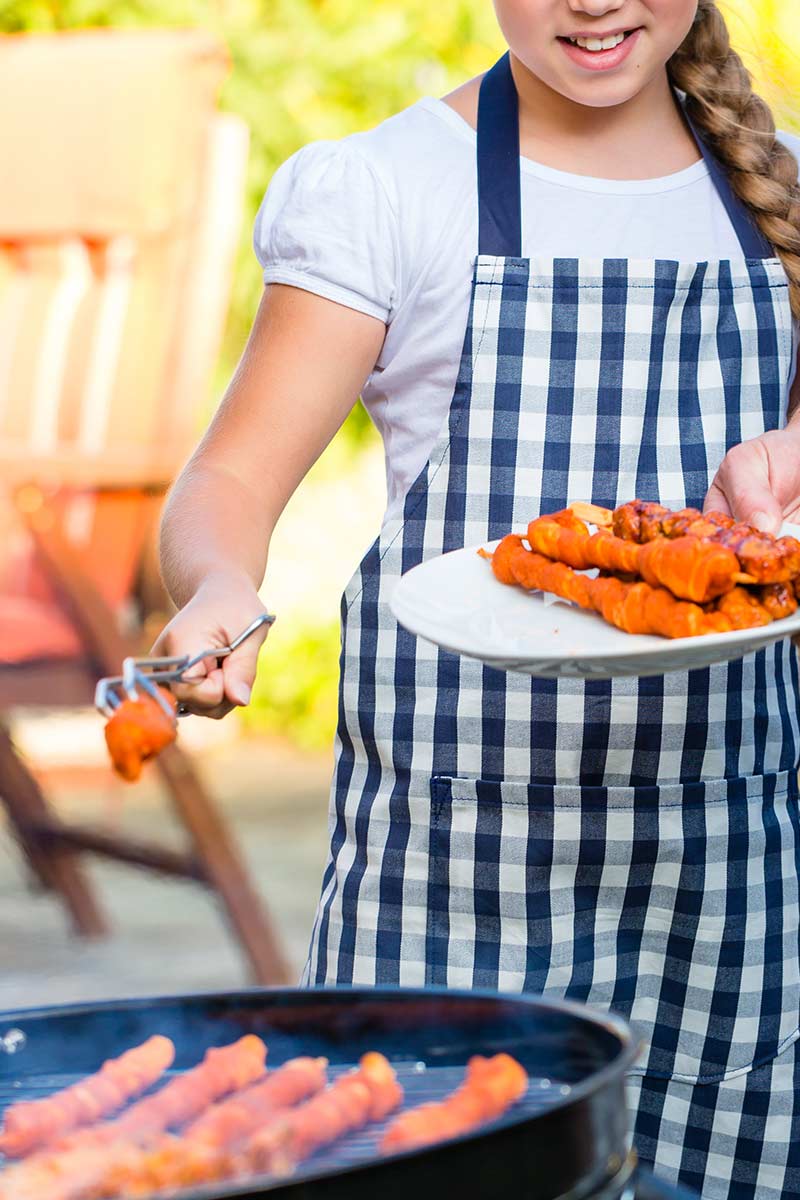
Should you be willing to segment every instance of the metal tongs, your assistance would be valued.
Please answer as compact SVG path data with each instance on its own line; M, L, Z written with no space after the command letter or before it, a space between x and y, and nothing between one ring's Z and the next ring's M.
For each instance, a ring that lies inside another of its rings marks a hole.
M171 720L175 714L167 699L161 693L157 685L161 683L182 682L186 683L201 682L204 676L186 680L184 673L207 658L221 660L229 656L247 639L260 628L272 625L276 619L274 615L266 613L258 617L227 646L209 648L194 655L185 655L180 657L126 658L123 663L123 672L121 676L100 679L95 689L95 705L99 712L110 718L125 698L137 700L141 691L145 692L158 702ZM185 715L186 710L179 706L178 715Z

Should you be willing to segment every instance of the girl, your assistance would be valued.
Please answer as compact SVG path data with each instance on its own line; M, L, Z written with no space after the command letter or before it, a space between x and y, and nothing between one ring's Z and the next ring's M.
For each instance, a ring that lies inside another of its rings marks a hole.
M394 623L386 601L400 574L427 556L496 537L576 498L611 506L639 495L676 508L707 503L771 529L800 512L800 424L786 423L795 358L792 314L800 315L800 203L796 161L751 87L712 0L495 0L510 54L444 100L425 99L368 133L303 149L276 176L256 222L256 246L267 286L244 357L212 427L173 491L162 529L164 577L180 610L158 647L171 655L227 640L256 617L271 532L288 498L361 392L385 441L390 501L382 529L344 595L341 702L331 820L332 843L305 979L314 984L436 985L527 990L604 1005L631 1017L648 1046L632 1085L638 1151L644 1161L711 1198L800 1198L800 970L797 662L789 642L727 666L636 681L550 681L503 674L421 644ZM178 696L191 710L215 717L248 700L257 660L251 643Z

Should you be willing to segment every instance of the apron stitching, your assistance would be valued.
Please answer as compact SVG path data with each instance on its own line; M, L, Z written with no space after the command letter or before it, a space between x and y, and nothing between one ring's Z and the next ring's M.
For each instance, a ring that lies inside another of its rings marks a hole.
M533 811L551 812L554 807L566 810L580 808L580 797L576 796L577 804L566 804L553 797L542 803L502 794L503 789L523 787L544 787L553 790L564 788L580 791L579 785L531 785L523 781L503 779L499 780L467 779L445 776L433 776L431 781L450 780L449 796L452 801L467 805L477 803L476 785L480 784L485 789L501 789L496 797L484 796L481 803L523 808ZM611 785L605 788L606 792L636 792L642 790L654 790L709 788L713 784L740 785L742 779L758 778L764 782L775 782L773 801L784 799L797 793L797 786L793 783L794 767L786 771L764 773L760 776L735 777L684 783L677 781L654 785ZM697 802L707 808L731 805L731 795L716 798L698 797ZM665 810L686 808L685 799L662 802L654 798L652 809ZM764 803L760 792L756 795L743 795L740 799L747 804ZM593 811L604 811L605 805L592 806ZM650 807L641 803L642 808Z
M632 1068L627 1074L631 1077L650 1079L658 1078L689 1085L703 1085L723 1083L749 1074L753 1071L773 1062L800 1039L800 1026L781 1042L776 1049L741 1067L734 1068L722 1074L691 1075L677 1072L650 1071L645 1068Z
M780 281L758 283L754 281L750 283L744 281L740 283L728 283L726 290L732 291L739 290L756 291L761 290L788 291L788 284ZM529 280L511 278L504 281L505 287L517 287L530 291L553 291L553 283L537 282L533 279ZM604 287L601 279L591 282L578 282L576 286L578 291L601 291ZM626 285L626 290L635 290L652 291L652 283L642 282L632 282ZM704 293L722 290L717 281L705 281L703 289ZM692 281L676 282L674 286L676 292L691 290L693 285ZM497 280L476 280L476 287L494 287Z

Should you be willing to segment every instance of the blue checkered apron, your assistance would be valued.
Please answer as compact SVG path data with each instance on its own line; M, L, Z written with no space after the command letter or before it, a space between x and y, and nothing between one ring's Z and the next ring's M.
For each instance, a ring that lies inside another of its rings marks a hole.
M800 1198L800 1128L795 1101L800 1011L798 936L798 666L789 641L729 665L644 680L547 680L507 674L439 650L398 627L387 603L400 574L432 556L524 528L531 517L583 498L609 507L639 495L675 508L701 504L718 464L733 445L780 426L785 414L793 344L786 277L702 144L714 180L743 244L741 261L703 262L522 259L517 99L507 57L488 74L481 93L478 135L480 241L461 367L447 423L398 518L388 521L344 594L340 714L331 815L331 846L306 977L317 984L441 985L532 991L608 1007L631 1018L648 1047L629 1085L637 1116L635 1139L643 1161L711 1198Z

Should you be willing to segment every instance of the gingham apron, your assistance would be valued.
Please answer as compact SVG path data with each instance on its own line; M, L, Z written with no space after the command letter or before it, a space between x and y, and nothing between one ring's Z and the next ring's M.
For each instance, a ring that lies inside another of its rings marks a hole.
M478 126L479 248L461 368L446 424L398 519L389 519L345 592L339 729L331 814L331 849L305 978L319 984L439 985L533 991L610 1008L631 1018L648 1046L632 1088L638 1108L636 1139L643 1159L711 1197L800 1197L800 1128L794 1115L794 1067L800 1012L798 945L798 669L788 640L730 665L642 680L549 680L506 674L434 648L397 626L387 603L399 575L431 556L492 539L579 498L610 507L639 495L676 508L701 504L716 469L730 447L783 423L793 347L786 276L703 144L699 144L743 247L742 260L695 262L522 258L517 96L507 56L485 77Z

